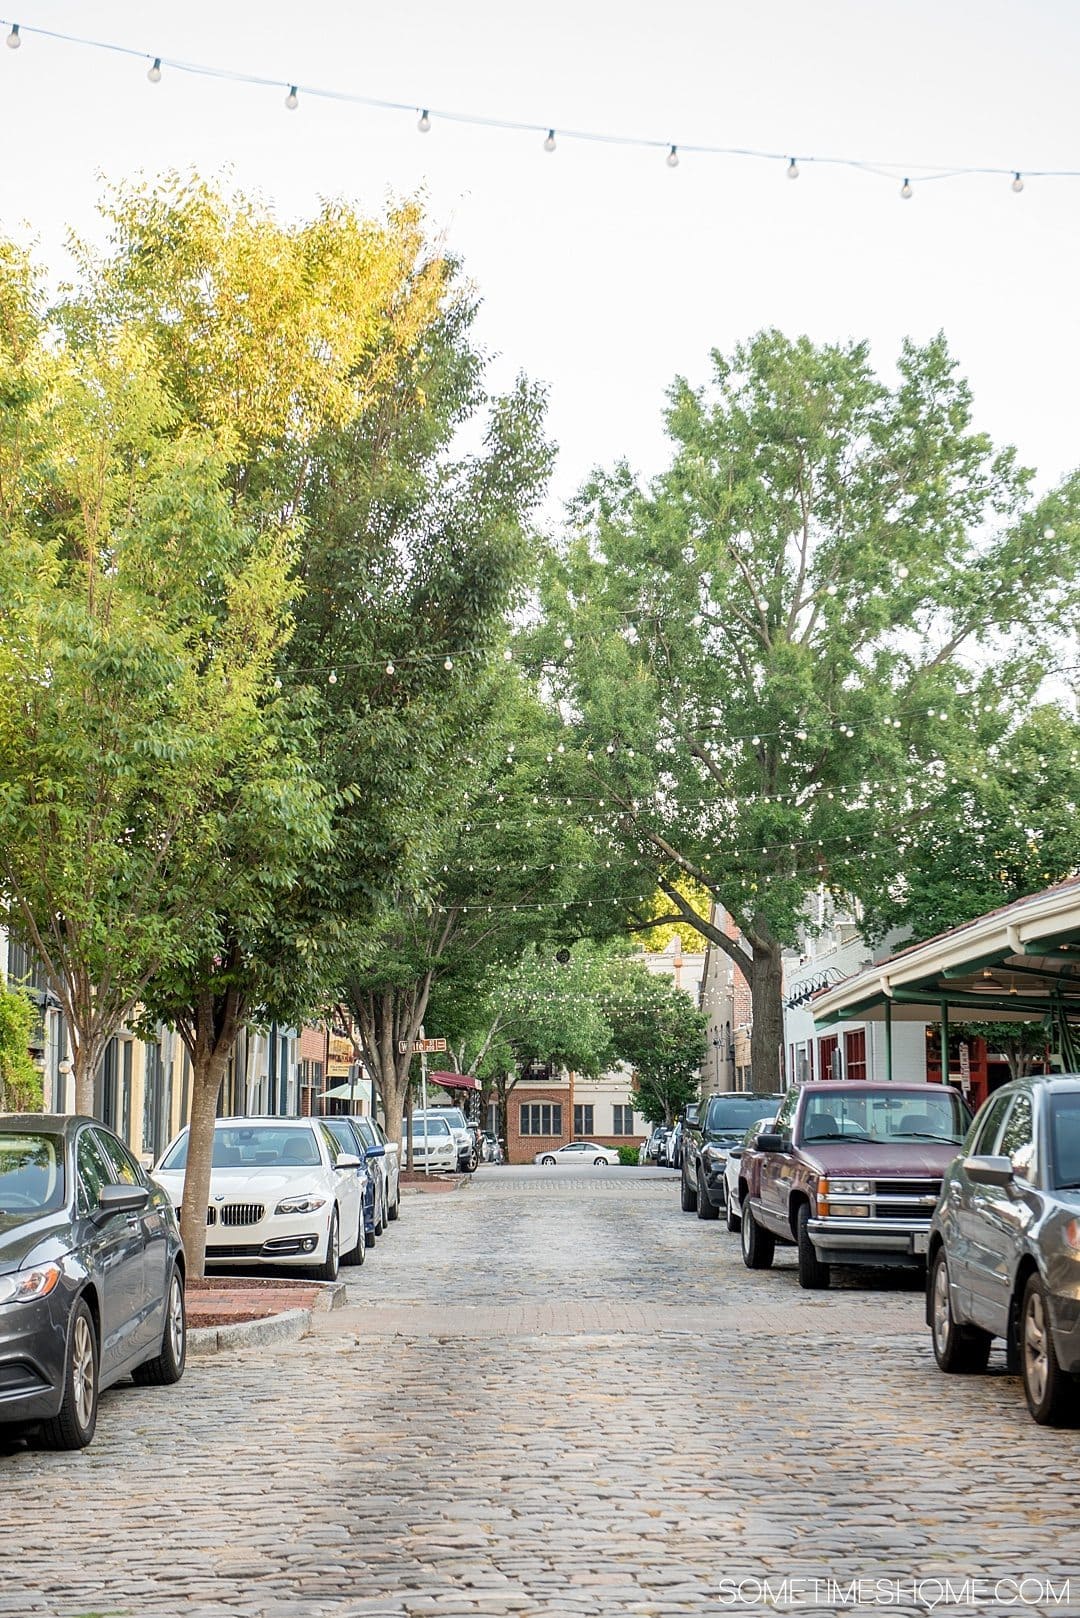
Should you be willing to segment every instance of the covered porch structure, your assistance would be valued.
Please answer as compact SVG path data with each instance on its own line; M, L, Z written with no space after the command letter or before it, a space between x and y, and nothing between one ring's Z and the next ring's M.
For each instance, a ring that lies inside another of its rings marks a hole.
M950 1022L992 1023L1046 1021L1049 1043L1059 1052L1064 1071L1077 1071L1080 1016L1080 878L1074 878L1012 903L864 969L816 995L812 1006L815 1025L841 1024L848 1019L885 1022L886 1079L892 1079L892 1030L894 1022L941 1021L941 1052L948 1052ZM970 1099L977 1104L986 1097L973 1094ZM947 1076L947 1057L943 1059L943 1076Z

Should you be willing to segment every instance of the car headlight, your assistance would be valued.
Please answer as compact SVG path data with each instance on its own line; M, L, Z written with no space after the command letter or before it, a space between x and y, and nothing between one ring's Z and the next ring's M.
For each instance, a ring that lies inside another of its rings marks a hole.
M327 1198L310 1194L302 1194L282 1199L275 1208L275 1214L282 1215L310 1213L315 1211L324 1206Z
M1080 1219L1074 1218L1066 1222L1063 1227L1063 1234L1066 1244L1075 1252L1080 1253Z
M829 1193L838 1195L849 1194L866 1196L872 1193L872 1182L866 1179L842 1178L830 1178L828 1181Z
M708 1165L715 1170L723 1168L727 1160L727 1149L708 1144L703 1149L702 1155Z
M58 1264L50 1263L21 1272L0 1276L0 1304L32 1301L48 1296L60 1281L62 1272Z

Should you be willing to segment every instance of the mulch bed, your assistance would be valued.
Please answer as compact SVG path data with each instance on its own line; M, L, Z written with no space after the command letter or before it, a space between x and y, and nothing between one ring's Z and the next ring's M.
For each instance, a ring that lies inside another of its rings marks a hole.
M290 1281L277 1278L210 1277L188 1282L185 1289L188 1323L193 1328L217 1327L268 1318L291 1309L314 1307L320 1294L320 1286L302 1281Z

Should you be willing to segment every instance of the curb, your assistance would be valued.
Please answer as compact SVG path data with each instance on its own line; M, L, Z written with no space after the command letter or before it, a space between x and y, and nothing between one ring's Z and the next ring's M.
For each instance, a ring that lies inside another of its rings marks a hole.
M187 1352L190 1357L201 1357L232 1349L267 1345L297 1340L309 1330L313 1311L309 1309L293 1309L264 1319L221 1326L189 1329L187 1337Z

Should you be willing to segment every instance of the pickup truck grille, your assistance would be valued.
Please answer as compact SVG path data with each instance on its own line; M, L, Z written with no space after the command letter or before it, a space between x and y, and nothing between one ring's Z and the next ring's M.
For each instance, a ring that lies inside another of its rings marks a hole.
M873 1213L876 1218L903 1220L920 1219L929 1221L941 1188L941 1179L879 1179L873 1182Z

